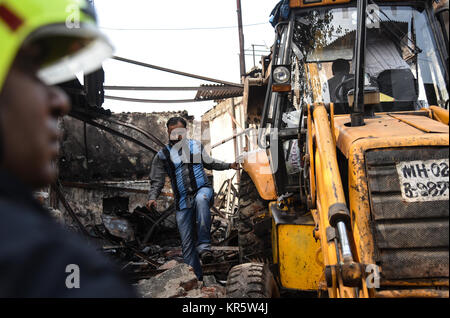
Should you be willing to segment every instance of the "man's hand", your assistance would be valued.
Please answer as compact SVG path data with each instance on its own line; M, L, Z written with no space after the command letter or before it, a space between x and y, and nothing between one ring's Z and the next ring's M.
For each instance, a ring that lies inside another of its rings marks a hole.
M157 205L156 200L149 200L146 205L146 207L149 211L153 208L156 209Z
M240 164L237 162L232 163L230 165L230 169L239 170L240 168Z

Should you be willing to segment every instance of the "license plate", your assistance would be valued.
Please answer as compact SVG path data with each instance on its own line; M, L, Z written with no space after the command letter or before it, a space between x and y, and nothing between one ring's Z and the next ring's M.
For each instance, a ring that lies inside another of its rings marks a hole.
M416 161L401 162L396 164L403 199L408 202L427 201L432 201L449 200L449 159L438 159L440 160Z

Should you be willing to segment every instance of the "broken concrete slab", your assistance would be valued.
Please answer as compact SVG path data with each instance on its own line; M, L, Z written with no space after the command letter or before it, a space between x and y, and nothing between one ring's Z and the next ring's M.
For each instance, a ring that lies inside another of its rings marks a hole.
M221 298L225 297L226 291L225 287L221 286L217 281L214 275L205 275L203 279L203 283L204 287L202 289L203 298Z
M144 298L173 298L185 296L189 291L198 287L198 281L192 267L186 264L180 264L150 279L140 281L137 286L138 293Z
M213 286L218 285L217 281L215 277L216 276L211 275L207 275L203 277L203 283L205 287L209 287Z
M172 260L163 265L159 269L168 267L169 269L162 273L149 279L139 281L138 285L136 287L141 297L146 298L224 298L226 293L225 287L219 285L213 276L205 276L204 282L199 282L196 277L193 270L189 265L179 263L175 265L176 261Z
M158 270L168 270L173 268L180 264L179 262L175 260L170 260L172 261L169 261L165 263L158 268Z
M226 291L224 287L219 286L215 285L217 286L209 287L204 287L201 289L202 297L203 298L224 298Z
M188 292L183 298L225 298L225 288L220 286L217 286L213 287L204 287L195 289Z

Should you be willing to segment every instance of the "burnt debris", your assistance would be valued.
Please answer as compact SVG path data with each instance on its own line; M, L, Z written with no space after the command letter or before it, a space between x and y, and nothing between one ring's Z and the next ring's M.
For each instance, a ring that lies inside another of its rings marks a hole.
M156 113L150 114L133 113L129 114L98 115L85 121L85 117L65 118L62 124L64 132L61 155L59 160L60 180L49 188L40 192L40 198L59 222L86 237L88 242L112 259L137 287L143 297L224 297L223 287L229 270L239 262L239 253L237 245L237 232L234 226L236 191L232 185L224 185L216 196L211 210L212 220L211 237L212 241L213 259L211 263L203 265L205 281L177 287L169 296L148 288L153 284L156 288L168 283L165 279L178 281L180 273L186 273L189 269L184 268L180 239L176 223L173 193L168 179L158 202L158 210L145 208L149 186L148 176L154 154L166 141L165 121L176 113ZM179 114L187 119L192 131L193 119L184 112ZM112 129L107 130L89 123L95 122Z

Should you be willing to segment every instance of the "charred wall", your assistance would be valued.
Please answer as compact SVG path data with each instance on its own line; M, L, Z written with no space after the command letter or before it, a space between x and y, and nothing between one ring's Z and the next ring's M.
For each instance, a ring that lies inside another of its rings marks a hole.
M83 225L89 227L96 224L102 224L102 214L132 212L137 208L145 206L148 199L149 181L149 175L153 158L155 153L132 142L88 124L86 125L80 120L70 117L65 117L61 123L63 132L59 162L59 178L62 194L70 207ZM189 137L193 137L195 129L193 119L187 112L166 112L162 113L130 113L112 114L111 119L134 125L158 138L164 145L168 142L166 123L170 117L177 116L185 118L188 123ZM63 222L68 226L77 229L76 223L59 197L51 191L48 206L59 211ZM115 129L159 150L161 146L153 142L142 134L127 127L116 125L109 125ZM168 177L165 186L157 202L159 211L167 209L173 202L173 194Z
M102 130L71 117L65 117L62 123L63 135L61 154L59 161L60 179L66 181L84 182L122 180L139 180L148 179L154 152L144 148L137 144ZM170 117L177 116L183 117L187 120L189 132L193 133L193 118L185 112L166 112L162 113L130 113L112 114L110 119L121 121L136 126L145 131L150 133L160 140L165 144L167 140L166 122ZM158 150L162 147L151 140L141 133L127 127L114 124L106 124L122 133L130 136Z

